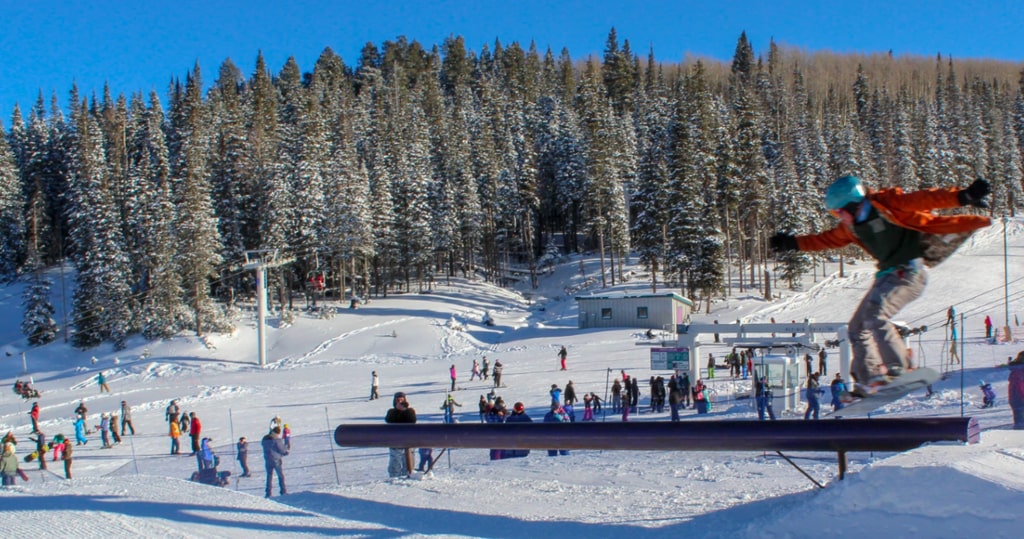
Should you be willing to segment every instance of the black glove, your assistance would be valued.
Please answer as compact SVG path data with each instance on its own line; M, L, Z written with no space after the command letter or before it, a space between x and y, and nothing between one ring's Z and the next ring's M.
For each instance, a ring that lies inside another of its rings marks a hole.
M986 180L978 178L966 188L962 189L958 192L958 200L961 206L972 206L980 208L988 208L988 204L982 199L990 193L990 185Z
M784 233L778 233L769 238L769 245L772 250L781 252L790 251L795 251L799 249L796 237L792 235Z

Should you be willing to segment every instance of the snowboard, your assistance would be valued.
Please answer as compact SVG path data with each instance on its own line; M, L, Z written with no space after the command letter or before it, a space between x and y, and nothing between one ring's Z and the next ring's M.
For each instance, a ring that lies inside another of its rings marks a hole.
M858 398L847 404L841 409L827 415L834 417L847 417L867 415L884 406L896 401L914 391L925 388L941 379L941 374L933 369L922 367L905 373L889 384L879 388L869 396Z

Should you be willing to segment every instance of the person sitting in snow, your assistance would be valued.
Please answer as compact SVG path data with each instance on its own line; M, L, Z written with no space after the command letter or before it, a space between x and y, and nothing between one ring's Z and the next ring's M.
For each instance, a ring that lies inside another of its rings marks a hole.
M989 408L994 407L996 395L990 383L983 381L979 382L979 386L983 393L983 401L982 408Z

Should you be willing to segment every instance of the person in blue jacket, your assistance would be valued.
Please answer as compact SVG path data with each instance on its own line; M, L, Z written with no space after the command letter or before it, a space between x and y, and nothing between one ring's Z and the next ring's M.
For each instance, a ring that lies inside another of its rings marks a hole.
M208 437L204 437L201 441L200 448L201 450L199 454L200 458L200 470L205 469L215 468L217 464L215 455L210 445L212 439Z
M87 444L87 439L85 433L86 428L84 416L79 415L74 424L75 433L76 439L76 445L83 445Z
M833 412L843 408L844 404L841 399L842 395L847 392L846 385L842 379L840 373L836 373L835 377L830 384L831 395L832 397L831 404L833 408Z
M552 402L550 411L544 415L543 423L569 423L569 419L560 405L556 402ZM561 450L549 449L548 452L548 456L569 455L571 451L562 449Z
M808 378L806 386L806 398L808 406L804 415L805 420L810 419L812 415L815 420L819 419L820 409L820 395L824 392L819 385L819 373L812 373Z
M265 497L269 498L272 494L272 485L273 475L276 471L281 495L287 494L282 466L282 457L289 455L283 441L280 437L280 428L276 427L261 439L261 444L264 455L265 467L267 475Z

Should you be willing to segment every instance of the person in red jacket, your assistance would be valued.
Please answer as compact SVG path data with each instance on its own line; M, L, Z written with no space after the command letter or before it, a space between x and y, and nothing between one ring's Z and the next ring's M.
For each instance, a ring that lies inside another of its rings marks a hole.
M39 432L38 423L40 412L38 402L34 402L29 414L31 419L32 425L32 434L35 434Z
M190 420L189 429L189 433L192 443L192 452L190 456L195 456L200 450L200 443L202 427L199 419L193 411L189 413Z
M937 188L905 193L898 187L871 192L857 176L842 176L826 189L825 206L841 222L834 228L818 234L797 236L780 232L770 239L770 247L776 251L816 251L839 248L855 243L878 260L875 280L849 322L849 336L853 352L850 371L856 382L853 394L861 396L869 394L877 387L889 383L909 368L909 354L902 338L891 320L902 308L921 295L927 281L925 266L933 266L945 259L974 231L991 224L989 217L977 215L934 215L930 210L963 206L987 207L984 198L990 191L989 184L980 178L966 188Z

